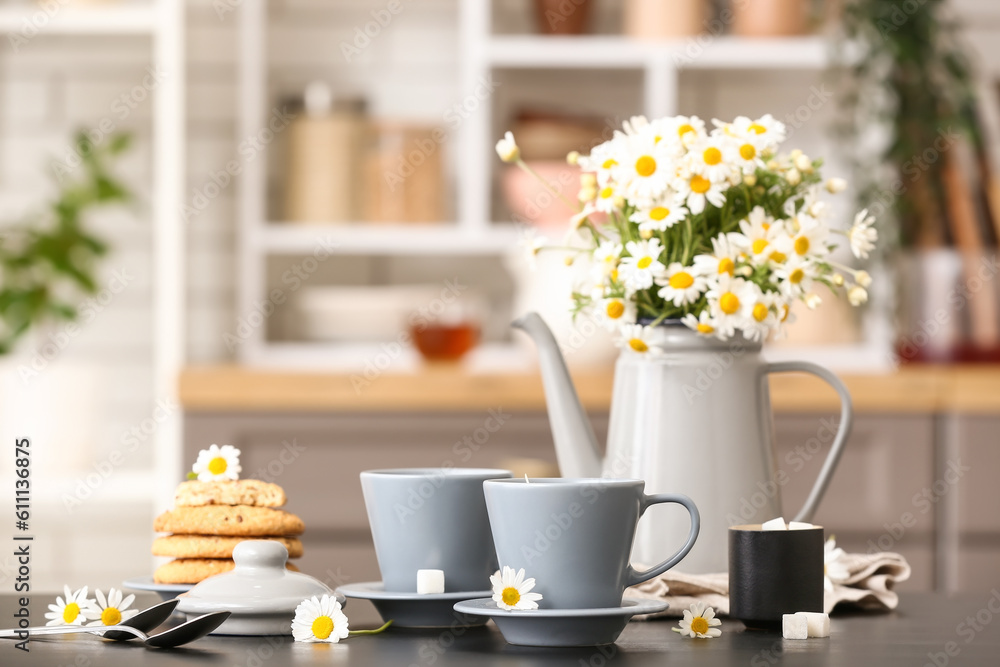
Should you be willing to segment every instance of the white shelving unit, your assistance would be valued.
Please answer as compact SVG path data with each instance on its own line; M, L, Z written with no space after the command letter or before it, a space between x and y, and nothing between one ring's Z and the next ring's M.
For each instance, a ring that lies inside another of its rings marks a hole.
M167 74L154 91L152 130L153 175L151 208L153 217L153 330L155 334L153 349L153 397L173 401L177 400L177 379L184 364L186 331L185 318L184 226L180 214L184 196L185 150L185 105L184 2L177 0L151 0L145 3L115 4L90 7L67 7L59 4L51 14L38 5L0 5L0 31L15 36L28 24L38 29L31 39L43 39L47 36L79 36L97 39L139 35L149 37L153 65ZM115 500L147 500L153 488L158 510L171 505L176 480L182 477L182 434L179 414L173 414L160 424L155 435L154 470L129 473ZM65 480L67 485L78 480Z
M552 37L533 35L499 35L493 30L491 1L459 0L459 91L472 92L480 81L501 70L633 70L642 74L642 108L634 109L651 117L678 114L679 77L684 70L822 70L831 64L826 44L821 37L751 39L725 36L676 41L642 42L619 36ZM458 126L455 157L463 168L456 170L456 222L448 225L420 226L285 224L266 220L266 167L258 160L248 165L241 182L238 299L238 312L247 314L266 296L266 262L269 254L310 254L321 238L343 255L502 255L515 247L519 232L508 222L492 220L493 179L498 165L493 147L496 141L493 108L487 102ZM267 0L245 0L241 20L239 135L248 137L264 125L267 106ZM263 327L256 328L240 347L242 362L258 365L285 365L317 369L340 368L349 359L366 358L363 346L268 341ZM869 349L859 358L859 345L849 349L781 350L776 356L820 358L839 368L862 357L868 369L875 358L882 358L882 350ZM477 363L491 367L496 359L510 361L514 352L509 345L478 350Z

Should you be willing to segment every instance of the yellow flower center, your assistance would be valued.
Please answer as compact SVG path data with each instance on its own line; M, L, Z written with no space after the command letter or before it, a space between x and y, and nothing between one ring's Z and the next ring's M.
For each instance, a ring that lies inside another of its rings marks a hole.
M655 207L649 211L649 217L653 220L660 221L666 218L670 213L670 209L663 207Z
M796 267L789 275L789 281L794 284L798 284L802 281L804 277L804 273L802 269Z
M683 137L686 134L695 132L695 128L690 124L686 123L679 126L677 131L679 137Z
M781 307L781 314L780 321L783 322L787 320L790 310L788 306L783 304Z
M318 616L313 622L311 627L312 633L316 638L323 640L328 639L334 628L334 622L329 616Z
M215 475L217 475L225 473L228 467L225 458L221 457L215 457L209 462L208 467L209 472Z
M691 627L692 631L699 634L703 634L707 632L709 628L708 621L703 617L700 616L692 618Z
M697 331L702 334L710 334L714 332L714 328L710 325L703 323L699 323L697 326Z
M777 263L784 263L788 257L785 254L778 251L774 251L769 255L769 259Z
M65 606L63 614L63 621L68 624L74 622L80 613L80 608L78 604L73 601Z
M649 267L653 261L651 257L646 256L639 259L636 265L638 269L645 269Z
M118 609L113 607L107 607L102 611L101 618L102 623L106 626L111 626L118 625L122 619L122 615Z
M752 249L755 254L760 254L767 247L768 241L764 239L755 239L752 244Z
M730 291L721 296L719 302L721 310L726 314L731 315L737 312L740 307L740 301L738 297Z
M764 133L767 131L765 127L757 123L752 123L748 128L748 130L753 132L759 135Z
M688 273L684 271L680 271L669 277L669 286L675 289L685 289L691 286L694 281L693 277Z
M619 277L618 268L614 269L610 272L609 276L612 282L617 282Z
M617 161L612 158L607 158L602 164L602 169L609 169L614 166L618 165Z
M699 175L694 175L690 181L690 187L692 191L698 194L703 194L709 190L711 186L711 184L709 180Z
M794 243L794 248L796 253L800 255L805 255L809 251L810 247L810 241L807 237L803 236L799 236Z
M753 145L749 144L745 144L740 147L739 152L741 156L744 160L751 160L755 158L757 153L756 149Z
M625 305L620 301L610 301L606 307L606 314L611 319L618 319L625 313Z
M729 258L723 258L719 260L718 269L718 274L727 273L731 276L734 275L735 268L735 264L733 260Z
M646 343L642 340L638 338L633 338L629 340L629 345L631 349L635 351L640 353L644 353L648 351L648 347Z
M654 144L658 144L662 139L662 137L658 135L657 134L654 138Z
M637 174L642 177L648 177L652 175L656 172L657 166L656 160L652 157L647 155L643 155L636 160L635 167Z
M599 194L601 198L606 199L610 198L614 195L614 191L612 187L606 186L600 190Z
M512 606L516 605L519 601L521 596L518 590L513 587L506 587L502 593L502 599L505 604Z
M719 164L722 160L722 153L717 147L708 147L703 153L703 159L706 164L712 166Z
M758 322L762 322L767 318L769 311L768 307L765 304L759 303L754 306L752 313L753 318Z

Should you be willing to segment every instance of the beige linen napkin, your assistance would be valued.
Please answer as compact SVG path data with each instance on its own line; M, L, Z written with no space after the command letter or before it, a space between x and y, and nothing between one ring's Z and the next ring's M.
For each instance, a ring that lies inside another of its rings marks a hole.
M840 558L848 573L847 579L834 584L833 591L826 590L824 598L824 610L828 613L841 603L871 610L894 610L898 604L898 596L892 589L896 582L906 581L910 576L912 570L906 560L899 554L886 552L873 554L845 554ZM717 573L694 575L671 570L648 581L628 589L624 596L629 597L667 601L671 606L665 611L658 614L635 618L678 617L696 600L713 607L718 614L728 615L729 607L728 591L729 585L727 573Z

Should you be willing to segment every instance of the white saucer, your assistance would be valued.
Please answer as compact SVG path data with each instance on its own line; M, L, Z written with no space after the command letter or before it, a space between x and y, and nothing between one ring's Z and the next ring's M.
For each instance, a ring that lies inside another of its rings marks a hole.
M136 590L155 592L164 600L174 599L179 595L188 591L193 588L194 584L161 584L155 583L152 575L141 576L123 581L123 587Z
M490 618L477 615L472 617L457 613L454 609L456 602L492 595L491 591L457 592L449 592L441 594L419 594L412 592L385 591L383 582L365 582L340 586L336 591L348 598L371 600L384 621L393 620L393 627L418 628L464 627L485 625Z
M508 643L517 645L557 647L590 646L613 644L618 638L631 618L636 615L657 613L669 608L667 603L658 601L624 598L620 607L593 609L547 609L507 611L499 609L491 597L460 602L454 605L455 611L464 615L483 618L492 618Z

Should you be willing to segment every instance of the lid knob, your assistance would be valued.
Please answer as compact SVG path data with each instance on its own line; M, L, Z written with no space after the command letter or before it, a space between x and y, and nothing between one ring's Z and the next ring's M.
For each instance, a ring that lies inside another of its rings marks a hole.
M288 552L285 546L279 542L267 540L249 540L238 543L233 550L233 558L238 569L247 568L275 568L284 570L288 556Z

